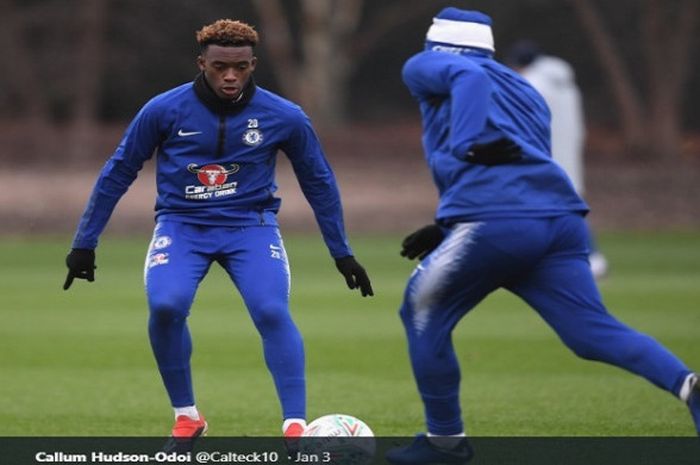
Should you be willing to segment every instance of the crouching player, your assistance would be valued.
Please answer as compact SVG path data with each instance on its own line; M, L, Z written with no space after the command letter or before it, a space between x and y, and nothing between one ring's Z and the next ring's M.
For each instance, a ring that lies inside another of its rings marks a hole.
M98 239L119 199L126 192L145 162L156 152L157 174L156 227L145 262L145 286L150 310L149 335L155 359L175 413L174 438L193 438L206 433L207 423L195 404L190 365L192 346L187 320L197 287L214 261L224 268L240 292L262 340L266 364L274 380L281 406L284 436L300 436L305 426L305 376L303 342L289 312L290 273L288 261L276 218L281 201L273 195L276 189L274 177L277 150L282 150L290 160L303 191L312 208L326 244L348 286L366 296L374 294L365 269L354 258L344 230L341 201L335 178L307 116L298 106L256 85L252 76L258 62L253 52L259 36L251 26L238 21L220 20L202 28L196 35L200 50L197 62L200 72L195 80L158 95L146 104L131 123L118 147L101 172L80 222L67 261L68 275L63 288L68 290L74 278L94 280L95 254Z

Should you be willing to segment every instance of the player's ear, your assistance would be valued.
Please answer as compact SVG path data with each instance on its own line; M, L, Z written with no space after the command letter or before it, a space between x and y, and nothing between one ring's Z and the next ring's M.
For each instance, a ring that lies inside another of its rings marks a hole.
M254 71L256 67L257 63L257 57L255 56L253 56L251 60L251 70Z
M204 71L205 67L205 58L201 55L199 55L196 60L197 65L200 70L200 71Z

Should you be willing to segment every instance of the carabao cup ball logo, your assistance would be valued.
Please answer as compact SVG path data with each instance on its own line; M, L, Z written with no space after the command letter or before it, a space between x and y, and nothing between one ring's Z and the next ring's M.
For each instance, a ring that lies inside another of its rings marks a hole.
M231 169L226 169L223 165L213 164L206 165L200 168L195 164L189 164L187 168L189 172L196 174L199 181L206 186L218 186L223 184L226 182L228 175L232 174L238 171L240 167L236 164L230 164Z
M329 414L316 419L309 423L303 434L299 444L301 453L309 457L319 457L318 463L326 462L330 465L369 465L373 460L376 450L374 434L368 425L358 418L345 414Z

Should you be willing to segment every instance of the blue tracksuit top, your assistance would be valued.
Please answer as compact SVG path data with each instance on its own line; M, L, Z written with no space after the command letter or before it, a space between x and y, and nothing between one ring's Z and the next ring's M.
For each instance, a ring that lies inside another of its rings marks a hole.
M499 218L555 216L572 212L586 214L589 208L576 193L567 175L553 160L550 153L550 113L542 97L516 73L492 59L489 54L468 50L461 54L427 50L412 56L403 67L403 80L420 105L423 122L423 143L425 155L440 196L436 220L441 223ZM503 137L509 138L522 148L522 159L510 163L488 166L464 161L471 145L494 141Z
M282 201L273 195L277 188L274 177L277 150L282 150L290 160L303 192L313 210L325 242L334 258L352 255L344 230L341 201L335 178L308 118L299 106L265 89L255 86L253 95L240 111L233 113L216 112L204 104L196 94L193 83L187 83L154 97L139 112L129 126L117 149L101 171L74 238L73 247L93 249L117 203L136 177L143 164L156 153L157 200L155 205L156 219L204 225L223 226L277 225L276 215Z

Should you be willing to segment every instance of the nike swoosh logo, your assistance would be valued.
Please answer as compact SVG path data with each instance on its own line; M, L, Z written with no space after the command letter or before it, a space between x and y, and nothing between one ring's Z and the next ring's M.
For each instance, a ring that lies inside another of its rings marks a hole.
M202 131L198 131L186 132L181 129L180 129L177 134L181 137L193 136L194 135L202 134Z

